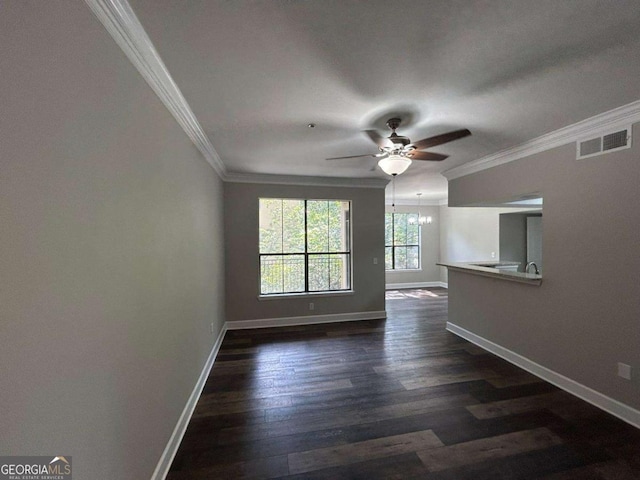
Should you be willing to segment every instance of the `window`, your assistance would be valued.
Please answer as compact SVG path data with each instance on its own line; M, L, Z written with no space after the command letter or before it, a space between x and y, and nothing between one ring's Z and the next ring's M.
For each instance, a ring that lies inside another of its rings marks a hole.
M387 270L408 270L420 268L420 229L417 213L385 213L385 265Z
M259 225L260 295L292 293L323 292L347 290L351 289L351 265L350 202L342 200L310 200L263 198L259 200Z

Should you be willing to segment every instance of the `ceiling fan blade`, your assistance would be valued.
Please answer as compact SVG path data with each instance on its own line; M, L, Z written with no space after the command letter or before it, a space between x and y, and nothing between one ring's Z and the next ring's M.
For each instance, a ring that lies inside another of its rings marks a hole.
M430 152L418 151L413 151L407 155L410 159L415 160L441 161L447 159L448 155L439 154Z
M357 155L338 157L326 158L326 160L337 160L348 159L364 157L376 157L379 155L373 154L360 154L362 155Z
M391 147L393 146L387 137L382 137L377 131L373 130L365 130L364 132L379 148Z
M413 143L413 146L417 149L424 149L432 147L446 143L471 135L471 132L467 129L462 129L460 130L454 131L439 135L427 138Z

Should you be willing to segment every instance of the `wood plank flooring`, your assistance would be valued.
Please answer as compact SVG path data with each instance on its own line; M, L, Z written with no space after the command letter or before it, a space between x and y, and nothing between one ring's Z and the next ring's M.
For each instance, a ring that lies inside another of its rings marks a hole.
M640 431L445 331L447 312L447 290L436 288L386 292L388 319L272 329L259 329L228 332L170 471L168 480L197 479L359 479L496 480L500 479L593 480L640 480Z

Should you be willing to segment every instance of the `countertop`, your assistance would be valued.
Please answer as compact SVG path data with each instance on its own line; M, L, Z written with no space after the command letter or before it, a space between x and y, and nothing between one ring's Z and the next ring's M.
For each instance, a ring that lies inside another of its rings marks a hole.
M519 265L519 262L515 262L488 260L490 261L456 262L438 262L437 265L446 267L451 270L460 271L467 273L490 277L508 281L518 282L533 285L540 285L542 282L542 275L529 273L518 272L499 269L494 267Z

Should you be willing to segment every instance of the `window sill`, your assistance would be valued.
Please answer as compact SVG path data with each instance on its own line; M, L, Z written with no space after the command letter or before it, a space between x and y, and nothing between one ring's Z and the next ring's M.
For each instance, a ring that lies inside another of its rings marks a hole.
M342 290L340 291L316 292L290 293L280 294L258 295L258 300L262 301L265 300L280 300L298 298L330 297L333 296L346 296L355 294L354 290Z

